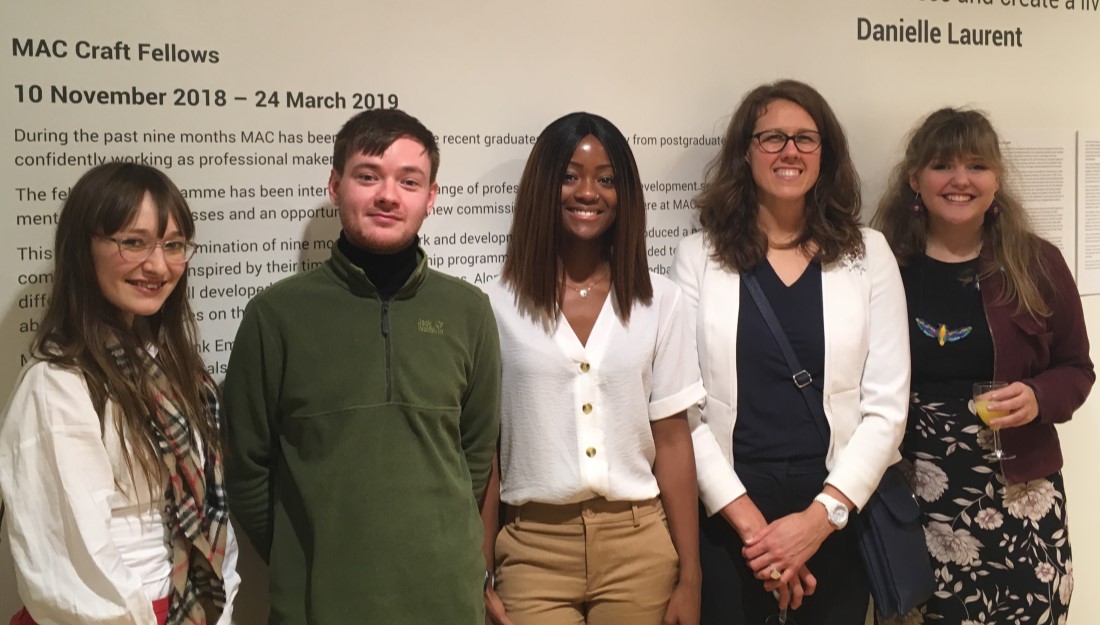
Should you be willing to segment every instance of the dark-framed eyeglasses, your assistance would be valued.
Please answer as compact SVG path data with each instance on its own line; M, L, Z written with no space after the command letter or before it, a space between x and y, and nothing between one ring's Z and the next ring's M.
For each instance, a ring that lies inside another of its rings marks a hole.
M756 140L762 151L769 153L778 153L785 149L788 142L793 142L798 152L806 154L816 152L822 146L822 139L820 133L813 131L803 131L793 135L789 135L781 131L773 130L767 130L750 135Z
M148 240L140 237L113 237L99 234L103 239L111 241L116 244L121 258L129 262L142 262L149 258L157 247L161 248L166 263L181 264L188 262L194 255L198 246L192 241L180 239L161 241Z

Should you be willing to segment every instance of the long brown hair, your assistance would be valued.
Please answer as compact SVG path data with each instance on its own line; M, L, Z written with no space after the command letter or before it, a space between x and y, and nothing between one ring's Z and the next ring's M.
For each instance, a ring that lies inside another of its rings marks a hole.
M557 315L564 292L564 277L558 269L558 255L564 237L561 213L562 185L570 160L582 138L592 135L604 146L611 160L618 202L615 221L603 238L610 269L611 283L620 318L627 322L634 302L651 303L653 291L648 270L645 237L646 217L642 185L634 157L626 139L610 121L592 113L576 112L557 119L543 130L532 149L518 186L510 238L502 271L502 281L512 286L521 309L534 311L548 319Z
M948 161L958 158L980 158L997 176L1000 184L994 198L1000 209L996 215L987 214L983 224L983 247L990 246L979 268L979 277L988 277L1003 270L1005 287L998 297L1000 305L1016 300L1017 312L1025 312L1035 318L1047 317L1052 312L1042 293L1041 285L1049 280L1041 249L1041 240L1030 228L1026 214L1021 204L1005 183L1006 168L997 133L985 115L979 111L944 108L932 113L910 134L903 159L892 170L886 191L880 201L872 221L872 226L882 231L901 265L905 266L924 254L927 240L928 219L927 211L914 212L911 208L917 196L910 184L910 177L934 161Z
M756 221L759 209L756 185L746 156L750 150L754 125L772 101L785 100L795 103L806 111L814 121L822 138L820 175L805 199L805 218L802 230L791 246L814 251L814 259L827 264L850 254L863 254L863 242L859 221L861 205L860 181L850 157L847 140L842 127L826 101L813 87L795 80L782 80L757 87L743 98L728 124L722 149L706 170L706 188L695 198L701 226L714 248L714 259L729 269L738 272L750 269L766 257L769 240Z
M114 234L132 222L147 194L156 208L161 237L171 218L189 241L194 236L194 222L186 201L176 186L160 170L134 163L107 163L89 170L74 185L60 212L54 245L54 268L51 297L32 346L33 355L42 360L77 370L84 376L103 428L107 401L115 403L113 427L128 444L123 446L124 460L133 476L134 460L151 482L160 474L162 464L156 451L158 434L152 415L156 409L152 386L142 363L146 346L100 291L92 251L93 236ZM145 322L158 341L156 358L191 429L208 446L220 451L221 437L204 401L204 383L210 379L197 352L197 330L186 295L187 277L186 270L158 313L147 318L135 320L135 324ZM106 347L112 333L119 339L133 370L134 378L123 373Z

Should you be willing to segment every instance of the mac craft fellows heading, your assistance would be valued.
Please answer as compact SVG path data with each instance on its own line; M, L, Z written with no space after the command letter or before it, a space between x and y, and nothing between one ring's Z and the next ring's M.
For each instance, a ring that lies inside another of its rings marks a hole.
M895 23L879 23L863 17L857 17L857 40L864 41L927 44L942 44L972 46L1003 47L1023 47L1023 34L1021 28L1009 29L982 28L958 26L950 21L946 23L946 28L933 24L927 19L919 19L912 23L907 23L903 17Z

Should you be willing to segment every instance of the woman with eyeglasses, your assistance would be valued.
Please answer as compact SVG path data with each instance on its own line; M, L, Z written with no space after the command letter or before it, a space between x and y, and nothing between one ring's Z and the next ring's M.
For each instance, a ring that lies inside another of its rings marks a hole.
M860 188L842 127L821 95L807 84L785 80L755 88L744 97L729 123L722 150L708 168L706 189L696 198L702 230L680 243L672 271L690 306L707 400L693 423L699 490L706 515L701 523L702 623L718 625L782 622L804 625L863 625L870 592L851 520L868 500L886 468L896 460L905 422L909 375L904 293L895 259L881 234L859 226ZM790 346L791 358L785 357L780 341ZM772 310L773 332L763 311Z
M197 351L197 329L186 297L187 263L195 250L192 214L177 187L161 171L138 164L109 163L90 169L73 187L60 212L53 253L54 269L50 300L32 344L33 361L23 371L0 422L0 495L7 507L7 525L20 596L25 606L11 621L12 625L40 623L139 625L230 622L239 579L236 573L237 546L230 526L223 482L218 392Z
M915 617L902 617L898 622L1065 623L1074 584L1060 443L1054 425L1068 421L1084 402L1095 380L1081 300L1069 268L1057 248L1031 231L1025 210L1009 186L1010 176L997 133L985 115L977 111L946 108L930 113L910 135L903 157L893 170L872 223L881 228L899 260L907 295L913 378L909 423L901 453L914 464L910 479L923 512L923 522L939 588ZM1004 387L987 394L974 385L999 379ZM992 427L999 428L1002 454L997 454ZM988 424L978 420L982 403Z

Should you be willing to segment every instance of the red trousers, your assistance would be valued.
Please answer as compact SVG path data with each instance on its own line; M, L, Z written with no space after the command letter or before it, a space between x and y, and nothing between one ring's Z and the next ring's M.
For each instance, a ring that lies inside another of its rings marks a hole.
M166 597L153 602L153 608L157 621L158 625L165 625L168 619L171 597ZM10 621L10 625L37 625L25 608L15 614Z

